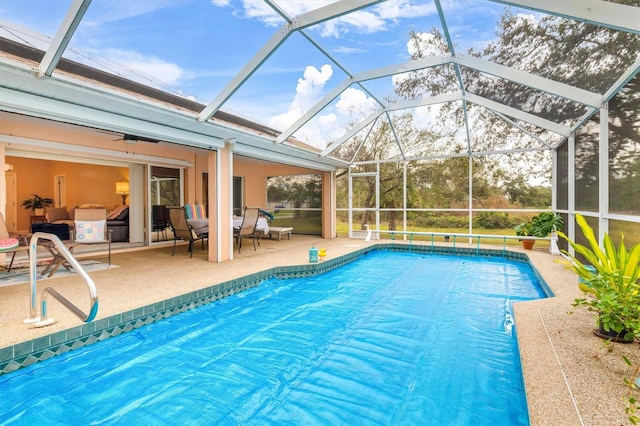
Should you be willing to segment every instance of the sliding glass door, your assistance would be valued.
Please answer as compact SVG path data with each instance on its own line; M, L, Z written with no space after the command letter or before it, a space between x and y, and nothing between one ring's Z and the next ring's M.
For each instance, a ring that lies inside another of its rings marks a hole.
M151 226L149 226L150 237L148 241L152 242L163 241L171 238L169 226L167 206L179 206L183 204L183 170L178 168L174 168L151 166L149 180L149 206L148 211L151 212Z

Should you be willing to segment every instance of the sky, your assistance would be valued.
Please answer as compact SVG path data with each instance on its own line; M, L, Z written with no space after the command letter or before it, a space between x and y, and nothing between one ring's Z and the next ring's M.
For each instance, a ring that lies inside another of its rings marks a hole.
M93 0L71 41L65 57L208 104L252 59L278 31L285 21L263 0ZM432 0L390 0L306 29L304 35L293 32L222 107L225 111L265 124L282 131L347 77L344 69L353 74L367 70L408 61L410 54L407 44L409 31L428 32L434 27L443 30L437 10ZM296 137L321 147L326 140L338 137L348 123L358 120L379 106L377 101L393 95L392 77L365 83L366 91L357 86L350 87L307 125L295 133ZM72 0L0 0L0 36L16 39L44 49L55 34ZM477 0L442 0L446 22L459 54L470 48L479 49L494 38L495 26L504 7L496 3ZM333 2L328 0L274 0L291 18Z

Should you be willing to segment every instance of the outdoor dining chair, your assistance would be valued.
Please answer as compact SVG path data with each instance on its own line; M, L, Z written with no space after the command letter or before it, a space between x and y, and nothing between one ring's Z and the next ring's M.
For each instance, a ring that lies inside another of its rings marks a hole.
M238 246L239 253L241 253L242 240L245 238L251 238L253 241L254 251L257 250L256 243L260 244L259 239L261 235L256 229L259 216L259 208L245 207L242 223L239 228L234 228L234 237Z
M175 254L176 245L178 240L183 240L188 242L188 250L191 258L193 254L193 246L194 242L200 240L202 243L202 248L204 249L206 240L208 239L208 232L198 234L190 224L188 223L184 207L169 207L169 223L174 236L174 242L172 256Z

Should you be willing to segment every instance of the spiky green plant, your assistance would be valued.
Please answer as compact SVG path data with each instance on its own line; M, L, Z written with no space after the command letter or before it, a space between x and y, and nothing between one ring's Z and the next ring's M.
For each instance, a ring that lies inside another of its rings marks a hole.
M585 293L585 297L576 299L574 303L575 307L585 307L597 313L598 324L607 332L624 333L626 339L640 336L640 244L636 244L627 251L622 237L617 249L608 233L604 234L603 248L600 247L592 229L582 215L576 214L576 220L589 244L589 247L573 242L563 232L558 232L559 236L567 240L576 253L584 257L585 263L566 251L562 251L570 258L573 268L582 280L578 287ZM589 265L595 268L590 270Z

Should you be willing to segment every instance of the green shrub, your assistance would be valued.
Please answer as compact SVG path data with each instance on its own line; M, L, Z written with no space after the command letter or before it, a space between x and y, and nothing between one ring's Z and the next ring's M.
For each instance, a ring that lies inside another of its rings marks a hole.
M496 212L480 212L473 218L473 226L477 228L490 229L504 229L514 227L517 223L517 219L510 217L508 213Z

